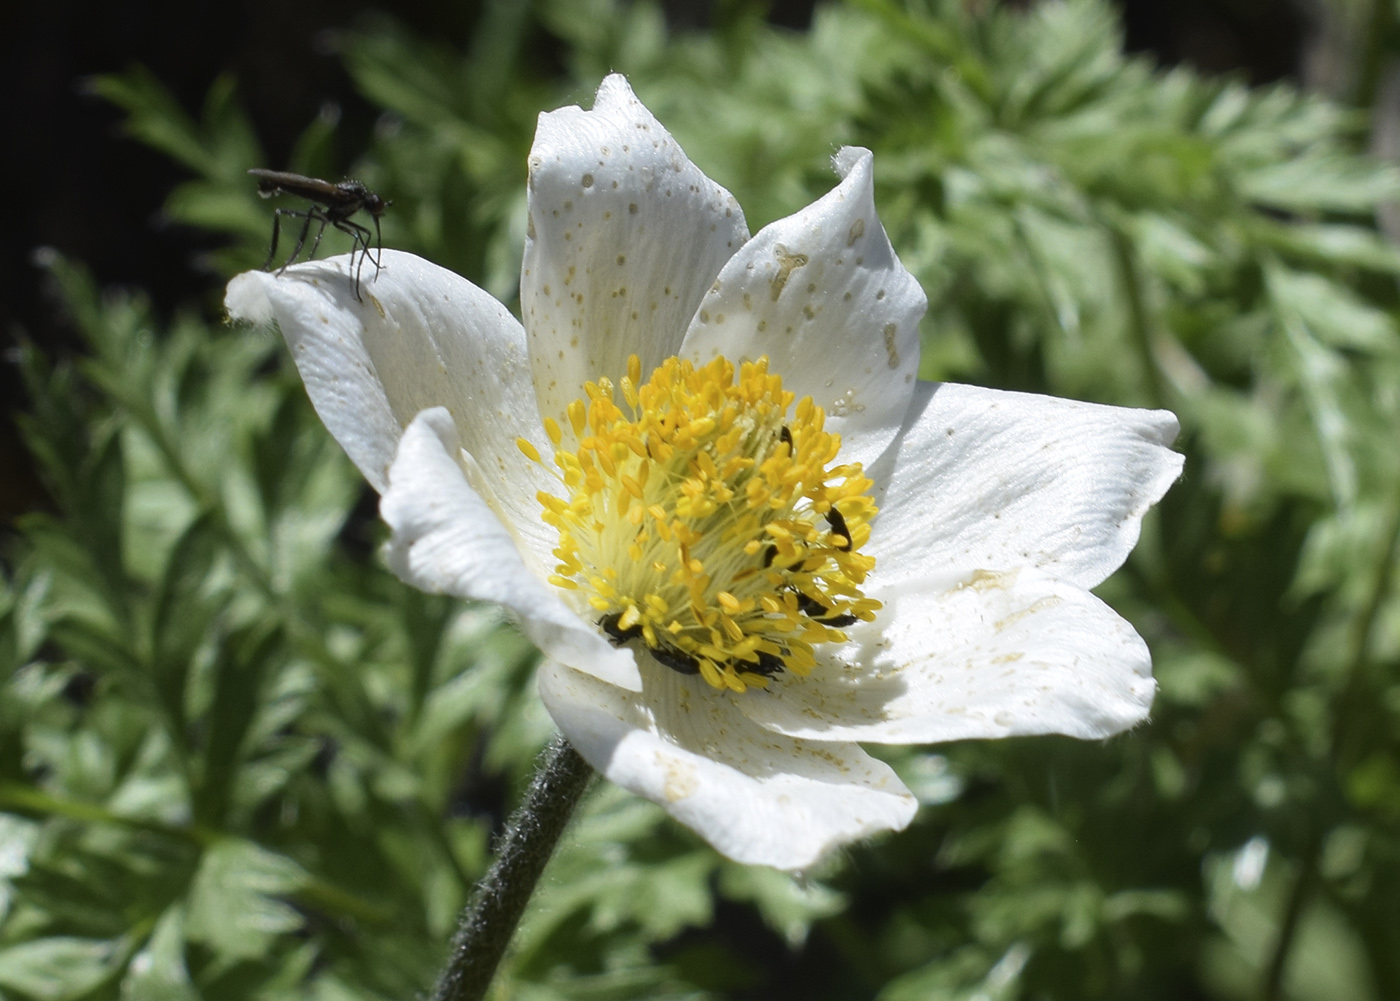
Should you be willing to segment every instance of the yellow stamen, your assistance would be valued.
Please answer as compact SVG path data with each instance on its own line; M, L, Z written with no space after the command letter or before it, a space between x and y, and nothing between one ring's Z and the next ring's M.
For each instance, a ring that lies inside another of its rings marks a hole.
M564 497L540 494L543 520L559 532L555 585L580 592L610 639L618 644L639 640L663 665L700 677L715 689L738 692L765 687L783 671L805 677L815 665L814 645L846 641L842 628L873 618L881 603L864 597L860 588L875 562L861 551L877 509L867 494L871 484L858 464L831 465L839 453L840 437L824 430L824 411L807 398L797 401L762 359L736 367L722 356L701 367L671 357L641 383L640 360L632 355L620 384L622 407L608 378L590 382L564 412L574 437L567 443L559 421L544 420ZM541 461L534 446L520 438L517 446L532 461Z

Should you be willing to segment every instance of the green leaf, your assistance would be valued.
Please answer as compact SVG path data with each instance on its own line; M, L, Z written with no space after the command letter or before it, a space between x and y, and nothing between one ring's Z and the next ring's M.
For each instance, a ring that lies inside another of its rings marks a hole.
M1270 207L1304 212L1321 210L1348 213L1364 213L1379 203L1400 196L1400 169L1368 163L1357 158L1330 151L1274 162L1248 172L1241 179L1241 189L1245 196Z
M82 996L111 976L125 960L128 947L123 940L97 940L59 936L37 939L0 949L0 986L19 992L35 1001L64 1001Z
M197 648L206 640L206 632L219 607L217 597L208 593L209 578L214 563L220 554L220 545L210 516L204 515L193 521L177 541L167 561L154 604L151 625L151 659L152 679L171 722L171 733L183 740L186 723L187 678Z
M194 794L195 818L208 823L219 823L229 803L248 732L262 699L264 678L275 668L275 662L281 654L282 634L277 623L256 623L222 638L214 665L214 695L208 713L208 737L203 754L202 767Z
M306 874L296 862L246 841L223 839L205 851L191 888L184 931L190 940L205 944L224 962L267 957L279 937L303 927L302 915L282 900L306 886Z
M790 874L765 867L747 866L726 863L720 869L719 891L728 899L751 902L758 908L766 923L786 941L790 948L797 948L806 940L814 922L838 913L847 905L847 898L817 881L796 879Z
M180 908L174 906L161 917L145 946L132 957L121 985L122 1001L200 1001L185 964L183 914Z

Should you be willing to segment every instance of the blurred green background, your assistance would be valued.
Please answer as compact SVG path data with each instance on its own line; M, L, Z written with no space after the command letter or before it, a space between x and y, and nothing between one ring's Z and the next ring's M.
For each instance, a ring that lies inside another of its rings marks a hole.
M974 0L870 0L797 11L732 2L709 5L500 0L462 8L349 9L331 32L306 12L224 11L256 59L203 85L197 108L162 74L136 63L84 82L91 122L119 121L131 163L41 161L11 127L7 212L66 220L67 254L6 237L5 297L23 454L6 455L0 622L0 999L172 1001L411 999L432 986L454 920L552 727L532 691L533 650L494 612L408 591L379 564L375 500L315 418L278 340L221 323L220 290L228 275L263 263L270 217L244 172L253 165L362 180L392 202L383 242L427 256L513 303L524 237L524 160L538 112L589 100L603 74L618 69L702 169L737 195L754 230L830 189L829 154L846 142L875 149L878 205L895 247L929 293L922 375L1177 412L1188 464L1126 566L1099 590L1150 642L1161 687L1150 724L1100 745L1052 737L881 751L925 804L909 830L849 849L801 879L730 864L652 805L596 783L546 875L496 987L501 999L1263 999L1387 1001L1400 998L1400 356L1400 172L1383 158L1400 152L1400 41L1390 0L1283 5L1213 47L1130 4L1127 25L1179 68L1124 54L1123 11L1096 0L1004 5ZM128 214L153 189L164 199L157 230ZM86 246L102 248L99 282L86 268ZM122 254L161 267L125 273ZM43 115L37 99L8 116Z

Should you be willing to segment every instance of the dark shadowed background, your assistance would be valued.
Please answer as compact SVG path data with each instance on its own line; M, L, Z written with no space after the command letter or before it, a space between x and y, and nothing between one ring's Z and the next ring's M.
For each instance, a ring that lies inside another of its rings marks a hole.
M98 282L145 288L162 313L200 294L208 300L220 280L201 265L201 252L209 248L210 235L163 223L159 206L184 173L170 158L122 136L120 110L85 93L83 81L92 75L145 66L194 113L217 76L231 74L275 168L310 120L323 111L340 116L337 138L345 161L353 160L373 123L373 111L357 95L335 55L336 33L382 5L362 0L309 0L293 4L256 0L219 5L170 1L108 3L51 0L6 5L0 66L3 77L3 188L6 204L0 267L0 328L8 342L15 331L60 350L72 345L62 317L50 304L31 256L36 247L52 246L89 266ZM1165 65L1186 62L1211 72L1238 72L1257 84L1298 74L1311 25L1300 9L1282 0L1122 0L1129 49L1154 53ZM6 365L0 376L0 395L7 413L0 441L0 525L44 501L7 415L21 405L15 373ZM400 0L391 5L395 16L424 35L468 47L482 4ZM666 4L668 20L678 31L708 23L715 5L701 0L673 0ZM811 17L811 0L774 0L769 19L800 31ZM539 36L536 57L546 64L556 55L552 38Z

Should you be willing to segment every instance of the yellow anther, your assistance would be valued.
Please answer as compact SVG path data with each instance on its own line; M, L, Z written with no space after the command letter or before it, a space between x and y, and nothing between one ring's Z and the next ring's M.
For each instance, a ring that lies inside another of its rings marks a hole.
M581 435L586 425L586 406L582 400L575 400L568 405L567 414L575 436Z
M540 491L536 493L536 498L546 511L558 515L569 509L567 503L558 498Z

